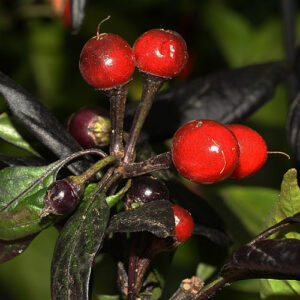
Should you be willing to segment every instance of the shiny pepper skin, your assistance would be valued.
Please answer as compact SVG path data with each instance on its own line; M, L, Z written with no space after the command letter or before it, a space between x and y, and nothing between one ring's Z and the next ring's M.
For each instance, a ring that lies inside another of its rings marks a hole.
M265 163L268 155L267 150L267 146L263 138L254 130L246 126L239 124L231 124L227 126L234 134L237 138L240 150L240 157L239 162L236 168L230 177L233 178L238 179L250 176L260 170Z
M239 148L237 140L233 133L225 126L213 120L195 120L185 124L177 130L174 136L172 146L172 156L174 165L181 175L192 181L203 184L209 184L218 182L230 176L237 165L239 158Z
M103 109L99 107L86 107L81 109L75 113L68 119L67 126L69 132L77 141L84 149L107 146L109 144L111 127L111 123L109 117L109 113Z
M136 64L140 71L157 76L167 78L171 78L179 74L187 62L188 54L186 44L183 38L176 32L169 30L157 29L153 29L146 32L136 40L133 48Z
M80 72L87 83L98 89L104 90L113 88L127 83L131 78L135 68L134 58L132 49L128 43L118 35L110 33L102 33L91 38L84 46L81 52L79 64Z
M179 205L174 204L173 207L175 222L175 226L174 235L179 242L183 242L190 238L191 235L193 231L194 225L193 219L190 213Z

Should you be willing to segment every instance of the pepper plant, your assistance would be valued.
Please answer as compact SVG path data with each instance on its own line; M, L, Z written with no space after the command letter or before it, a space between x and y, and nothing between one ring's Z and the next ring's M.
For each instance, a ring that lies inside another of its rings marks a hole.
M219 168L219 163L212 160L221 158L221 166L216 180L205 180L199 183L209 184L228 179L238 164L239 144L233 132L224 125L241 122L268 100L279 83L288 75L293 73L294 64L284 61L261 64L225 71L160 91L164 83L181 72L188 60L188 50L182 37L174 31L158 29L149 30L138 38L132 49L128 43L114 33L100 34L100 24L96 36L90 39L81 51L79 67L84 79L99 92L106 94L110 104L110 119L103 134L107 143L109 130L109 144L97 144L86 146L76 138L78 125L74 125L71 134L46 107L7 75L0 71L0 91L8 110L0 115L0 138L30 153L30 156L17 157L0 154L0 160L3 164L0 175L0 262L4 263L23 253L37 235L49 226L55 226L59 232L51 264L51 295L53 300L98 299L144 299L201 300L211 298L220 289L230 283L246 279L261 278L265 289L273 284L272 278L291 285L296 294L300 295L300 243L297 225L300 221L300 192L297 182L297 170L293 168L284 173L280 195L265 223L265 229L246 243L232 249L223 266L204 282L200 271L189 278L182 278L182 283L167 296L163 293L166 270L154 263L162 251L170 260L175 250L193 234L203 237L221 248L228 248L233 241L230 232L225 226L219 212L202 198L210 198L209 190L198 195L191 190L195 187L181 178L172 161L182 175L196 182L201 175L200 167L188 169L178 167L184 159L200 161L204 166L204 171ZM164 141L173 137L178 128L188 122L193 125L198 132L203 123L215 124L231 139L228 153L235 152L231 162L221 145L222 138L216 142L214 128L209 131L210 151L221 155L209 158L199 150L196 140L192 139L193 152L188 149L191 144L181 145L183 152L174 159L174 151L156 152L155 142L166 148ZM108 253L115 259L117 295L94 295L92 275L102 253ZM300 156L298 146L299 96L291 103L287 123L287 135L293 151L296 167ZM143 79L143 92L139 103L126 103L135 65L141 71ZM85 1L72 0L71 4L72 30L79 31L83 19ZM36 142L30 142L23 134L24 129ZM93 123L93 131L85 134L94 134L98 124ZM103 109L95 109L92 114L101 114Z

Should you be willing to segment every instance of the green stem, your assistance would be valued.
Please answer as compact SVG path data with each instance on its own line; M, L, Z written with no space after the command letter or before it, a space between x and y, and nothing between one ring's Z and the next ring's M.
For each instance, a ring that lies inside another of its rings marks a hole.
M156 94L161 87L163 83L166 79L160 77L154 76L147 74L143 74L143 92L141 101L139 105L135 114L131 129L130 131L128 140L125 147L125 153L123 161L125 165L126 164L131 163L133 160L135 146L143 126L146 119L152 106Z
M69 178L76 184L82 186L80 185L85 185L86 182L90 179L103 168L117 160L118 159L114 156L108 156L98 161L94 164L82 174L77 176L70 176Z

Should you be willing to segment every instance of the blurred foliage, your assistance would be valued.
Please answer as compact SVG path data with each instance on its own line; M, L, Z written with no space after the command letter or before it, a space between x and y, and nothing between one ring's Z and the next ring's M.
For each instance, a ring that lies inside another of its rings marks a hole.
M73 36L52 11L47 0L5 0L0 2L0 69L20 84L52 110L62 122L73 112L83 106L97 104L107 107L108 103L104 96L86 84L81 78L78 67L78 61L81 49L85 42L95 34L98 22L110 14L112 19L101 26L101 31L117 33L132 44L139 35L150 28L168 28L178 31L186 39L193 62L189 76L171 81L168 85L176 85L182 80L188 80L220 70L284 58L280 1L205 0L201 1L195 0L180 1L162 0L127 1L119 0L90 0L87 6L85 19L79 35ZM248 241L262 229L264 220L277 197L283 173L293 164L285 159L272 156L259 174L239 182L228 181L208 188L204 192L214 208L222 215L234 239L234 248ZM50 299L50 264L57 233L53 228L40 234L22 255L0 266L0 279L1 299L12 300L31 300ZM192 276L196 273L209 280L226 260L228 254L226 249L221 249L204 238L195 237L179 248L174 257L166 284L165 299L174 292L182 279ZM246 121L264 136L271 150L289 151L286 141L284 128L288 104L285 86L281 85L273 99ZM255 300L259 299L259 280L249 280L234 284L222 290L214 299L233 299ZM101 257L94 276L96 299L118 299L114 297L103 296L103 293L114 292L115 286L100 291L103 274L99 269L108 270L110 258ZM141 92L141 80L139 74L135 74L129 93L130 100L137 100ZM19 150L0 141L0 152L9 154L22 155ZM300 15L298 12L296 29L298 41L300 37ZM4 101L0 101L0 112L6 111ZM203 188L199 186L199 192L203 194ZM110 279L113 275L105 271Z

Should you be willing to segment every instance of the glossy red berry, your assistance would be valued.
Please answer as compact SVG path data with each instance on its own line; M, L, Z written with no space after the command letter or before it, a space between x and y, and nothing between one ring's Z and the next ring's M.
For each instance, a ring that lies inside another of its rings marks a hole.
M193 219L190 213L186 210L180 206L175 204L173 207L175 222L175 226L174 235L177 239L179 242L183 242L190 238L191 235L193 231L194 225Z
M167 78L171 78L179 74L187 62L188 54L186 44L183 38L176 32L170 30L156 29L148 31L137 39L133 47L134 54L137 66L140 71L154 75Z
M231 124L227 126L234 134L237 138L240 150L240 156L239 163L230 177L233 178L243 178L251 175L257 172L265 163L267 159L267 146L263 138L254 130L246 126L239 124Z
M233 172L238 162L239 156L239 149L237 140L232 132L225 126L213 120L195 120L185 124L177 130L174 136L172 146L172 156L174 164L177 170L186 178L197 183L208 184L214 183L222 180L230 176Z
M102 90L113 88L127 83L131 78L135 68L134 58L132 49L128 43L118 35L110 33L102 33L91 38L84 46L81 52L79 64L80 72L87 83L98 89L104 89Z
M67 126L70 133L77 141L82 147L86 149L96 147L100 147L108 145L110 137L111 125L109 117L109 113L103 109L98 107L87 107L81 109L75 113L68 119Z
M159 200L169 200L169 191L165 184L161 181L153 177L147 176L140 176L132 179L132 184L126 195L127 201L128 204L133 203L137 203L139 202L146 203Z

